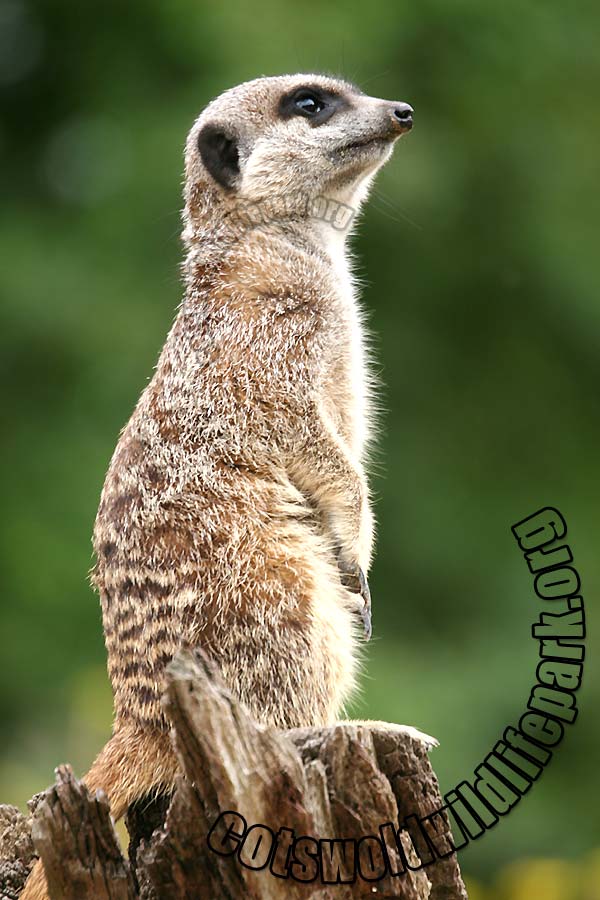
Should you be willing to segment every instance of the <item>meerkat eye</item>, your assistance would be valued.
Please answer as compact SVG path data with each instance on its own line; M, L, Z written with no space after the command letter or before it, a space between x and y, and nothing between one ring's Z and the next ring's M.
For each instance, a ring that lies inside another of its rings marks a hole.
M294 104L298 113L305 116L312 116L322 112L326 105L323 101L312 92L304 91L295 98Z
M279 102L279 115L284 120L297 116L307 119L311 127L319 126L329 121L336 112L349 106L348 99L338 93L317 86L305 85L283 95Z

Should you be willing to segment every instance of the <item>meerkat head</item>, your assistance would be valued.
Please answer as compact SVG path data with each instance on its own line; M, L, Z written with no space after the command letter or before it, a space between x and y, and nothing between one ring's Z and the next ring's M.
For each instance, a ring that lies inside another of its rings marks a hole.
M390 157L396 140L412 128L413 110L407 103L370 97L348 82L318 75L293 75L259 78L228 90L209 104L192 127L186 146L186 218L189 231L203 230L209 211L226 217L241 204L268 204L271 210L283 209L288 217L301 216L315 198L326 197L356 208L364 199L373 176Z

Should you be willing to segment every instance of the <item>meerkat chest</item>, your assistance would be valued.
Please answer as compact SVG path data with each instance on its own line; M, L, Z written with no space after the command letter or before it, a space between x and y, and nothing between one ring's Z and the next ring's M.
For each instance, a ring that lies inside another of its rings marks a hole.
M365 347L364 330L360 308L350 269L342 244L335 244L329 248L333 286L335 293L335 314L338 319L338 326L335 330L336 337L331 356L332 363L328 379L328 389L332 410L338 422L340 432L355 456L360 459L368 438L369 414L368 370Z

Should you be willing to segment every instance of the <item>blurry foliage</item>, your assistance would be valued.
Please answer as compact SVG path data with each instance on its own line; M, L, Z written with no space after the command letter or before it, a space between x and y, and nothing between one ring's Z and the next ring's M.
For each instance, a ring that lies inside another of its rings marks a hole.
M485 887L479 882L467 876L466 881L469 900L600 900L600 851L596 850L575 861L567 861L547 858L527 859L506 865L495 878L489 887Z
M412 102L417 125L379 179L355 243L383 382L382 438L374 478L381 537L372 577L376 638L368 649L368 672L353 714L417 724L442 741L433 759L445 791L471 774L507 724L517 720L533 682L538 648L528 635L539 606L509 526L547 502L562 509L591 617L600 582L597 542L599 414L598 173L600 57L597 42L600 13L589 0L568 8L556 0L482 5L474 0L292 5L143 0L91 2L0 0L2 326L0 340L3 397L1 675L0 798L19 804L50 781L54 764L67 759L83 772L110 731L110 704L98 605L85 578L91 562L90 536L101 484L117 436L149 376L179 299L179 217L183 139L194 117L213 95L245 78L287 71L333 71L355 80L371 94ZM522 863L525 856L580 858L599 841L598 722L591 715L599 693L594 628L590 628L586 679L578 698L583 712L547 771L509 818L462 854L462 867L493 887L473 898L568 898L551 886L580 871L578 862ZM583 885L573 900L597 896Z

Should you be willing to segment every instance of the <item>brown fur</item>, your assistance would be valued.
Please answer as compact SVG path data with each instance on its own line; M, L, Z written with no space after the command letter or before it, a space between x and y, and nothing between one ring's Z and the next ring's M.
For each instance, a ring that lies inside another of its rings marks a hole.
M185 299L163 349L157 369L120 438L106 478L95 527L95 582L100 594L115 710L114 734L84 779L91 789L104 788L116 818L146 792L170 788L177 772L160 703L165 667L181 644L200 645L217 661L226 682L257 720L283 728L334 723L355 683L357 664L357 596L341 584L340 571L369 570L374 531L363 465L371 424L363 329L344 252L344 236L306 214L307 203L321 194L354 206L363 201L370 178L390 155L392 144L401 133L388 102L366 97L348 84L316 76L284 76L242 84L211 103L193 127L186 150ZM240 175L233 190L223 190L203 167L195 141L206 121L227 125L239 140ZM280 94L304 83L321 85L345 98L347 106L324 125L314 128L300 116L281 122L276 112ZM268 206L267 222L253 228L236 215L241 201ZM46 897L39 866L22 896L28 900ZM380 143L365 151L344 150L346 143L375 136Z

